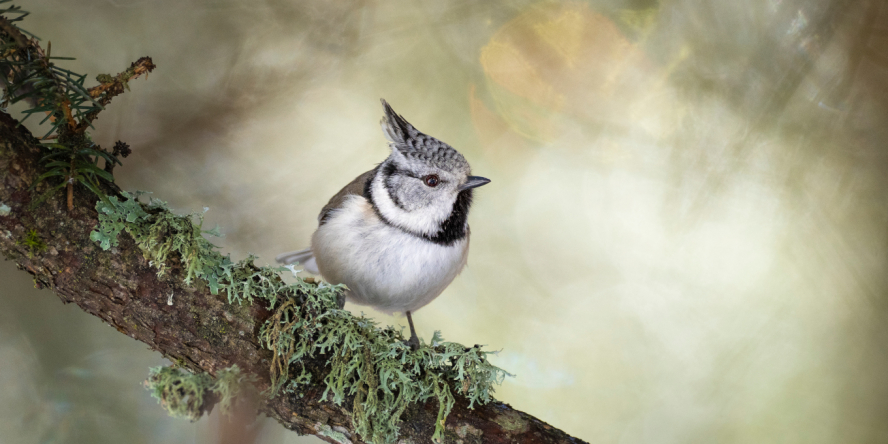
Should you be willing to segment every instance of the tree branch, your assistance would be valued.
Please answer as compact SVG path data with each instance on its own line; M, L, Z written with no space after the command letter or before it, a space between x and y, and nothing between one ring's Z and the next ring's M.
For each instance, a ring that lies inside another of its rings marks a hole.
M236 364L244 371L257 377L257 390L269 389L272 353L260 346L259 329L272 314L260 304L230 305L223 296L215 295L202 283L187 285L180 258L173 256L167 265L169 271L160 277L129 235L122 233L118 247L105 251L89 238L97 223L96 197L80 184L75 186L73 211L66 211L62 195L54 195L33 209L28 207L47 185L43 183L34 190L28 188L42 172L39 162L41 150L39 141L7 114L0 113L0 253L34 276L36 286L50 288L65 303L74 303L87 312L104 320L122 333L145 343L171 360L195 372L207 372L213 375ZM481 443L578 443L583 442L503 403L495 402L469 409L467 399L456 393L456 404L446 420L444 442ZM363 442L351 421L351 400L338 405L322 397L325 387L322 377L315 377L302 391L302 398L282 390L277 396L262 401L259 410L299 434L313 434L328 442ZM424 443L431 440L439 405L433 400L408 407L402 414L400 442ZM329 370L323 357L313 357L300 362L314 375L325 375ZM109 196L118 192L105 183Z

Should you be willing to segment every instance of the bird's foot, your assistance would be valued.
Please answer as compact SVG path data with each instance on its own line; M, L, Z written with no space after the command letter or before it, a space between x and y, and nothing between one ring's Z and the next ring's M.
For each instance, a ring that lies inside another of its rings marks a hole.
M340 310L344 309L344 306L346 301L346 297L344 293L340 293L337 297L337 306Z
M411 338L403 342L410 347L414 351L418 350L420 346L420 342L415 330L412 319L411 312L409 311L405 311L405 314L408 320L409 325L411 333Z
M420 342L418 337L416 335L412 335L410 339L403 341L404 344L408 346L414 351L418 350L420 346Z

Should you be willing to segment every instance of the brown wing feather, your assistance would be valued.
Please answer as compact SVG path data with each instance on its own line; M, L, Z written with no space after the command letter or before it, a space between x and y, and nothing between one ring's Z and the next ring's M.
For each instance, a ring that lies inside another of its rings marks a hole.
M376 168L360 175L344 187L336 194L328 202L322 209L318 217L319 225L323 225L329 212L340 207L348 195L363 195L366 182L372 178Z

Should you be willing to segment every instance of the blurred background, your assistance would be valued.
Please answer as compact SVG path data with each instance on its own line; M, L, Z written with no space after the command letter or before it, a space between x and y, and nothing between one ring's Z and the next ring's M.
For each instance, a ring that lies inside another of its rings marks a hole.
M236 258L255 252L267 264L277 253L307 247L320 207L347 182L384 159L389 151L379 128L381 96L419 129L456 147L491 184L478 190L470 219L473 237L468 267L439 299L414 315L422 338L440 329L447 340L502 350L493 362L515 374L497 390L497 398L591 443L888 443L888 148L888 6L879 0L661 0L521 1L36 0L20 2L31 14L21 26L52 43L52 54L78 57L61 65L79 72L117 74L140 56L151 55L158 67L147 81L139 79L98 118L93 136L104 147L123 139L134 151L114 173L122 189L150 191L183 213L209 206L208 225L220 224L227 237L215 241ZM158 355L73 306L63 306L51 292L34 290L30 276L0 262L0 434L4 443L220 443L217 415L195 423L169 418L141 386L149 367L164 363ZM262 418L255 429L257 443L315 443ZM404 318L369 313L384 324L406 325Z

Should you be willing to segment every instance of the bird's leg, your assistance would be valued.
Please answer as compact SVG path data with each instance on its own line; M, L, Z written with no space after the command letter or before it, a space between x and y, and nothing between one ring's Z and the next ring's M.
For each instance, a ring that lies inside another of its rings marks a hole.
M405 341L405 345L406 343L414 351L418 350L420 343L417 335L416 334L415 330L410 311L406 311L405 313L408 320L409 325L411 333L411 336L409 340Z

